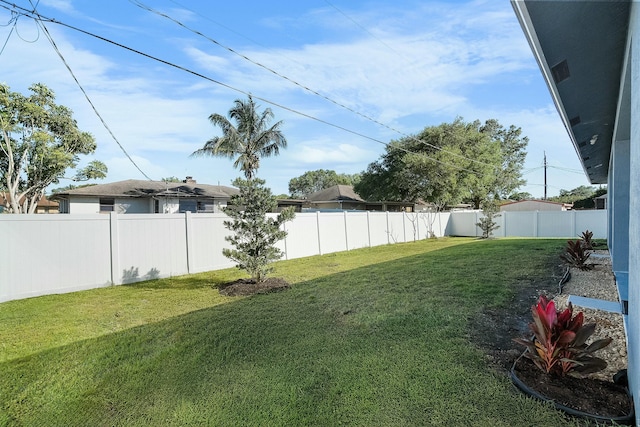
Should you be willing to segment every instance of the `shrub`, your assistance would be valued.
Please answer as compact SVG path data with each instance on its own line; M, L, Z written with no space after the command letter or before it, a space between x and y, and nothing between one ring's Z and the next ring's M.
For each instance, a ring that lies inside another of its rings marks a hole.
M497 224L493 219L501 215L497 213L499 209L495 201L493 200L488 200L483 203L483 217L475 225L479 227L482 231L482 238L487 239L491 237L493 231L494 231L500 227Z
M275 208L276 202L269 189L264 185L265 181L257 178L245 179L237 178L233 183L239 190L239 194L230 197L232 205L223 211L233 220L224 222L224 226L234 234L225 238L235 249L223 248L223 255L236 262L238 267L248 272L256 283L264 281L271 268L269 264L281 258L284 253L274 245L288 235L280 226L285 222L293 219L295 214L291 208L286 208L274 218L266 215Z
M584 248L590 250L594 249L595 243L594 245L593 238L593 232L587 230L583 232L582 232L581 236L580 236L582 240L582 244Z
M561 260L570 266L577 268L581 270L589 270L593 268L593 266L589 264L585 264L590 255L590 253L584 246L580 240L568 240L566 248L564 253L560 255Z
M587 346L586 341L595 331L596 323L584 324L584 316L581 311L573 317L573 308L571 302L564 311L557 311L553 301L548 301L544 296L540 296L538 304L532 307L533 322L528 325L534 335L531 339L516 338L514 341L527 347L527 351L524 355L531 360L540 369L550 374L563 376L567 375L581 377L606 368L607 364L603 359L593 356L594 352L605 347L611 343L611 338L598 339Z

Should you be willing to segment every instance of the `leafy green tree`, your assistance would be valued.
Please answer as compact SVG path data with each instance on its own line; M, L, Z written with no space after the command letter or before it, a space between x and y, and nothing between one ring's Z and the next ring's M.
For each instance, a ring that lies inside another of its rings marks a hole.
M266 215L275 209L276 201L270 190L264 186L265 181L257 178L245 179L237 178L232 184L239 189L239 194L232 196L229 206L224 211L231 219L224 222L225 227L235 234L225 237L235 249L223 249L223 255L236 262L238 267L248 272L256 283L264 281L267 275L271 270L270 263L282 258L283 252L274 245L288 234L280 227L285 222L293 219L295 215L292 208L286 208L275 217Z
M53 188L51 191L52 194L60 193L79 188L82 188L96 185L95 183L91 183L89 184L85 184L79 185L71 184L63 187Z
M282 121L269 125L274 116L270 108L266 108L263 112L258 112L258 107L250 95L246 101L237 99L228 114L228 118L216 113L210 115L209 119L212 124L220 128L223 136L216 136L206 142L203 148L195 151L191 156L216 156L234 159L233 167L241 169L247 179L253 178L260 164L260 158L279 154L279 149L287 147L287 142L281 131ZM229 119L235 122L235 126Z
M508 199L517 201L533 199L533 195L531 193L527 192L514 192L507 197Z
M508 197L509 194L526 183L522 176L522 172L526 158L526 150L529 140L525 135L523 138L521 129L512 125L507 129L500 125L498 121L494 119L489 119L480 129L480 131L489 135L492 140L499 141L500 145L501 160L501 164L497 171L494 191L496 195L503 199Z
M332 170L318 169L320 170L309 171L298 177L294 178L289 181L289 191L292 198L304 198L313 193L339 184L346 185L354 185L359 179L359 174L350 175L346 174L339 174Z
M169 183L179 183L183 181L179 178L174 176L169 176L171 177L167 177L160 179L164 182Z
M38 202L43 196L48 185L57 183L64 175L66 170L76 167L80 156L93 153L96 148L95 140L89 133L80 131L70 109L56 104L54 92L39 82L29 88L31 94L27 96L11 91L7 85L0 85L0 173L7 210L12 213L34 213ZM106 166L98 161L93 161L86 167L78 171L74 179L79 181L97 178L104 178L106 174Z
M572 203L578 200L593 198L596 191L596 187L591 186L582 185L570 190L561 189L558 196L552 197L551 196L550 200L563 203Z
M522 182L519 178L524 156L525 138L520 138L520 130L512 127L507 131L495 121L487 121L483 126L479 120L469 123L458 118L453 122L425 128L420 134L391 142L379 161L370 164L355 187L355 191L367 200L415 201L421 200L435 204L439 208L468 200L478 209L481 203L489 198L496 198Z

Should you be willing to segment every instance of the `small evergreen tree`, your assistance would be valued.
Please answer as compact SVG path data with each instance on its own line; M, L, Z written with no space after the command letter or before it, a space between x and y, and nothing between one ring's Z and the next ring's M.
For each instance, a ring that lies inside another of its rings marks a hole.
M493 200L485 200L482 205L483 205L483 213L484 217L480 219L476 225L481 228L482 232L483 232L482 237L483 239L487 239L491 236L493 231L499 228L497 224L493 219L501 215L497 214L499 210L497 203Z
M284 253L274 245L288 234L280 228L283 223L293 219L295 215L292 207L285 209L274 218L267 215L276 208L276 202L269 188L265 187L265 181L257 178L247 179L237 178L232 184L239 189L239 194L231 197L231 205L223 210L232 219L224 222L224 226L235 234L225 237L235 249L223 249L223 255L236 262L238 267L248 272L256 283L264 281L267 275L272 269L269 264L281 258Z

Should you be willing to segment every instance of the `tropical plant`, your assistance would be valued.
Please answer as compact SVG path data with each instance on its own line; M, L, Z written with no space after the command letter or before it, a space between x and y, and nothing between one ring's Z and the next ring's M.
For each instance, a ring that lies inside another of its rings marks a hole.
M220 114L214 113L209 116L210 122L222 130L222 136L216 136L207 141L201 149L195 151L191 156L214 156L225 157L235 159L233 166L242 170L247 179L253 178L260 164L260 158L279 154L279 149L287 147L287 142L280 129L283 122L281 121L269 126L269 122L273 119L274 115L269 107L260 113L258 107L250 95L246 101L237 99L228 114L229 118L236 122L236 126L228 119Z
M582 240L582 245L585 249L592 250L594 247L593 236L593 232L586 230L586 231L582 232L581 236L580 236Z
M269 264L281 258L284 253L274 245L286 237L287 232L280 228L283 223L294 218L293 208L286 208L275 217L266 216L276 207L276 202L269 189L264 186L265 181L257 178L244 180L238 177L232 184L239 189L239 194L232 196L230 201L231 205L223 210L232 220L224 222L224 226L234 233L225 238L235 249L223 248L223 255L237 263L237 267L247 271L256 283L264 281L271 268Z
M581 240L568 240L567 245L564 252L560 256L561 260L570 266L577 268L581 270L589 270L594 267L590 264L585 264L590 255L590 253L584 246Z
M540 296L538 303L532 307L533 322L528 325L534 335L531 339L514 338L514 341L525 346L528 350L523 354L540 369L549 374L564 376L582 377L606 368L607 364L603 359L593 356L594 352L603 348L611 343L611 338L598 339L589 344L585 343L595 331L596 323L584 324L584 316L581 311L573 317L573 307L570 302L565 310L561 311L557 310L553 301L549 301L545 296Z

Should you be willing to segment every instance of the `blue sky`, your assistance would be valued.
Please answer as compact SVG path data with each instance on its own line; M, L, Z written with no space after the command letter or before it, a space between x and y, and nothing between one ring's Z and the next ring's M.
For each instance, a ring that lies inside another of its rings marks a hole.
M226 114L236 100L251 93L262 107L270 107L282 125L289 146L277 157L263 159L258 175L265 180L275 194L288 193L288 181L310 170L327 169L350 174L363 171L384 152L384 143L460 117L468 121L496 118L504 125L518 125L530 140L524 178L529 182L520 189L540 198L543 194L543 151L548 158L548 196L557 195L559 190L589 184L508 0L494 1L371 1L351 0L265 1L114 0L12 0L18 5L32 10L34 4L41 15L68 24L206 76L198 77L56 23L45 23L52 38L113 134L138 166L151 179L192 176L200 183L228 185L240 174L227 159L188 157L219 131L207 119L212 112ZM42 82L55 91L58 103L71 107L81 129L94 134L99 146L94 156L82 159L82 165L96 157L110 168L106 182L144 178L105 129L41 29L27 16L12 20L10 11L0 8L0 43L5 44L0 56L0 81L25 94L32 83ZM172 20L139 6L168 15ZM271 106L266 100L286 107Z

